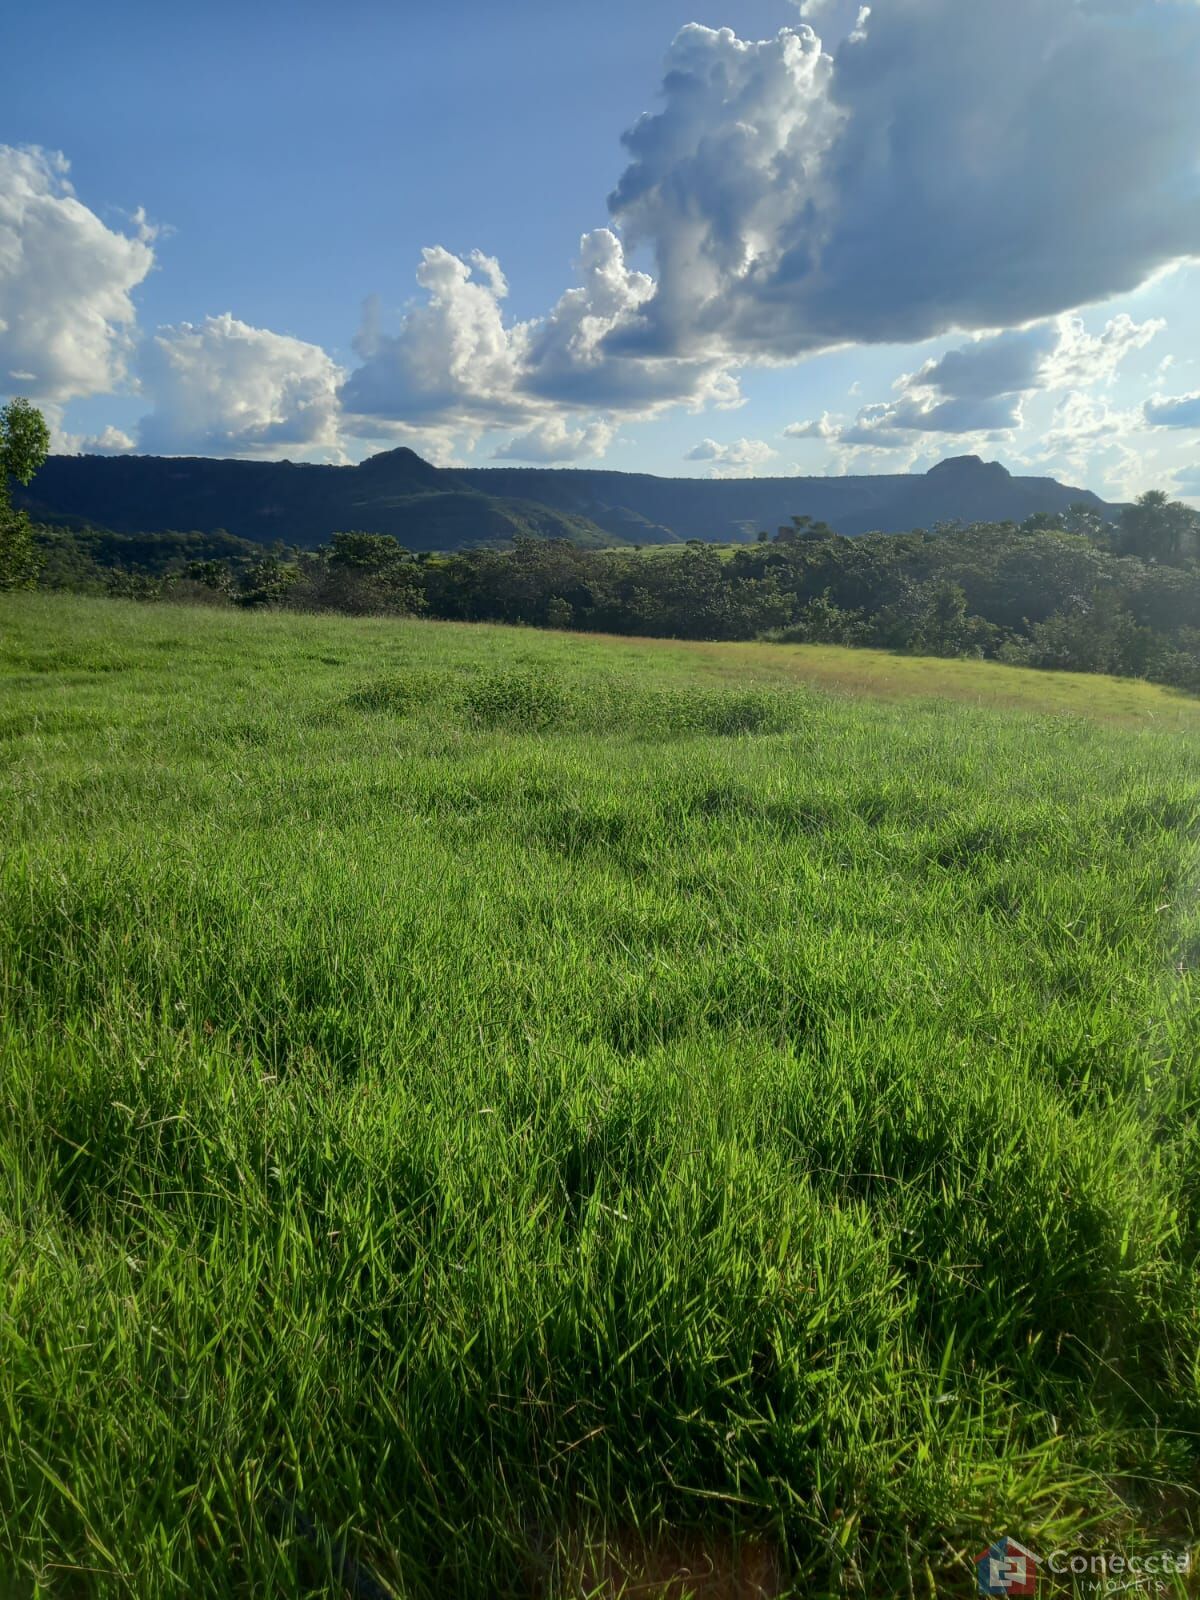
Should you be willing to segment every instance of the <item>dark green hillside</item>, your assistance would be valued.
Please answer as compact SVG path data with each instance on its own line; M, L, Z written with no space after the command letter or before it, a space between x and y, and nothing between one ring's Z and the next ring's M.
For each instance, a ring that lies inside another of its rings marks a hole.
M408 449L397 449L354 467L196 458L51 456L30 489L16 488L15 502L43 523L84 523L131 535L176 528L211 533L221 530L255 542L315 547L337 529L358 526L393 535L411 550L456 548L526 536L567 539L586 546L618 542L578 513L496 496L428 463Z
M14 486L14 501L40 523L83 523L129 534L181 529L210 533L221 529L244 539L314 548L336 530L358 527L392 535L412 550L452 549L529 537L567 539L582 546L669 543L692 538L719 542L750 539L762 528L771 532L798 513L824 520L841 533L900 532L949 520L972 522L1022 521L1036 513L1059 514L1080 500L1099 514L1116 514L1095 496L1049 479L1013 477L1002 465L967 456L941 463L926 474L724 480L673 479L608 471L532 468L439 469L404 447L351 466L194 458L51 456L29 490Z

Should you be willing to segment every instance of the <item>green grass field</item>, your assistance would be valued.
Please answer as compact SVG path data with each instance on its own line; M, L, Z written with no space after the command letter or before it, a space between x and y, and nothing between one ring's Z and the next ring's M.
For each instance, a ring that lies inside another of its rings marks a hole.
M1006 1532L1045 1552L1079 1543L1184 1548L1200 1529L1199 875L1200 704L1142 685L825 649L608 640L493 628L266 615L10 595L0 600L0 1258L0 1597L605 1596L629 1594L926 1597L973 1593L970 1557Z

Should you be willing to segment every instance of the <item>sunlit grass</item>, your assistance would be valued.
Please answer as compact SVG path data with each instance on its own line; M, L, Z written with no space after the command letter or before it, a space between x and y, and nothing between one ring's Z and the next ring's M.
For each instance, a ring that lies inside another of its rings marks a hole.
M780 1593L899 1595L964 1589L966 1556L1005 1531L1046 1550L1098 1528L1108 1542L1186 1541L1194 1524L1200 1359L1196 833L1200 751L1194 703L1142 685L810 647L685 645L431 624L361 622L12 597L1 603L0 1244L8 1290L0 1331L0 1596L574 1595L697 1549L771 1573Z

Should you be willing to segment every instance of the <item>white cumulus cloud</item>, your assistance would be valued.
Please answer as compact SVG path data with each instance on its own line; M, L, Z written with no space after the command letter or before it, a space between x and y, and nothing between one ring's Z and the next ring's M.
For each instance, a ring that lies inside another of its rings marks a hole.
M56 426L52 428L52 448L56 453L77 454L96 454L107 455L129 453L136 449L136 441L127 432L110 424L95 434L83 435L64 433Z
M802 439L814 439L828 442L837 439L839 432L838 418L826 410L819 417L790 424L783 429L783 436L787 438Z
M543 463L565 462L604 456L616 430L610 421L598 420L576 428L570 427L562 417L552 417L505 443L493 452L494 458Z
M711 462L713 470L712 475L721 477L752 476L776 456L777 452L766 441L743 437L724 443L706 437L686 453L685 460Z
M348 378L340 395L349 426L365 434L391 422L459 429L470 437L492 428L524 430L501 454L512 458L546 460L599 453L613 435L607 413L647 416L673 404L731 406L741 402L738 387L717 358L629 357L608 350L608 336L627 324L653 292L652 279L627 265L620 240L607 228L583 236L578 262L579 284L567 290L543 318L521 322L505 319L507 284L498 261L477 251L464 258L439 247L424 250L416 278L425 298L406 310L395 333L383 332L377 303L370 304L355 346L363 362Z
M476 250L465 260L440 247L424 249L416 278L426 301L409 309L396 336L380 332L378 306L371 307L354 346L364 362L348 378L341 398L346 411L370 418L414 423L446 420L501 425L522 422L526 413L514 396L529 333L528 324L505 324L502 306L508 287L498 262Z
M145 453L231 456L280 455L290 448L307 457L338 458L338 387L344 373L322 348L296 338L249 325L226 313L198 323L161 327L139 350L138 367L142 390L153 406L139 423L138 442Z
M136 315L132 294L154 265L153 234L140 211L133 216L134 236L111 229L73 195L65 157L39 149L0 145L0 393L19 393L52 405L77 397L109 392L124 383L133 346Z

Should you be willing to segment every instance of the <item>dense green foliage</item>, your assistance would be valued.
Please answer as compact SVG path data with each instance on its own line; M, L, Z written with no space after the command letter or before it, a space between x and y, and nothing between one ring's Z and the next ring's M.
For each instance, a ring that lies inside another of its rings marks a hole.
M817 692L794 677L811 660L857 669L868 652L607 640L529 631L23 596L1 601L0 1126L0 1558L8 1597L582 1596L604 1546L637 1578L660 1550L767 1551L782 1595L968 1593L967 1559L1003 1531L1046 1550L1088 1535L1124 1547L1192 1535L1200 1418L1200 1048L1196 834L1200 744L1192 703L1148 686L1085 682L1085 704L1142 707L1138 727L1052 714L1058 679L999 666L897 662L950 695L979 678L1018 686L1033 712L1003 714L926 698L902 706ZM1057 534L1051 544L1081 562L1102 556Z
M15 398L0 409L0 591L32 587L38 571L34 550L32 528L26 515L12 507L9 487L10 479L26 486L47 457L50 442L49 431L41 413L27 401Z
M414 557L389 537L342 533L316 553L247 547L223 560L214 549L198 559L179 542L154 544L148 571L96 573L92 585L112 592L366 614L383 612L690 639L753 639L850 644L939 656L974 656L1039 667L1138 676L1200 691L1200 515L1152 491L1109 526L1085 505L1022 524L950 525L927 532L842 538L806 516L746 547L722 548L696 542L648 552L588 550L566 541L519 539L507 550L478 549L440 557ZM45 580L56 586L77 586L61 556ZM119 557L110 540L96 559ZM47 548L60 551L66 535L58 534ZM345 554L351 539L359 544L352 560Z
M285 553L283 545L271 550L221 531L213 534L186 534L124 535L87 527L74 529L34 526L35 546L39 568L38 581L40 588L98 594L124 594L128 597L158 597L162 592L161 578L177 581L194 562L220 561L237 571L262 558Z

